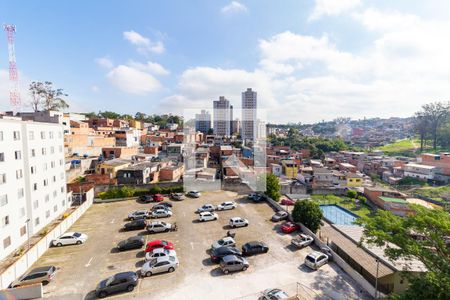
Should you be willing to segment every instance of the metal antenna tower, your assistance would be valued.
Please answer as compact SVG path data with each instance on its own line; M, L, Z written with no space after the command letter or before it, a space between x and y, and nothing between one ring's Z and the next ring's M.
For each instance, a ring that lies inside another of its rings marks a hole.
M13 110L16 111L20 106L21 102L19 90L19 81L15 55L14 39L14 35L16 31L15 25L8 24L4 24L3 27L7 35L8 44L9 60L9 77L11 85L10 90L10 103L13 107Z

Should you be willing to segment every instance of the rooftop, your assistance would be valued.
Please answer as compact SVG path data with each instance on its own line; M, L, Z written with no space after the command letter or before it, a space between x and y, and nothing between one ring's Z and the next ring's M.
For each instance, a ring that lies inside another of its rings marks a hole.
M398 203L405 204L408 202L405 200L400 198L384 197L378 197L382 200L386 202L394 203Z

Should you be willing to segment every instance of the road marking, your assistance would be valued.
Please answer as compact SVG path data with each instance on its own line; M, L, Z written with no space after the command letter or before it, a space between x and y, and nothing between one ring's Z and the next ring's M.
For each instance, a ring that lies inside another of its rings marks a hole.
M185 218L186 214L183 210L183 215Z
M110 223L111 224L113 224L115 221L115 219L112 219Z
M191 242L190 243L192 250L194 250L194 244L195 243Z
M90 266L93 259L93 257L91 257L87 264L86 263L85 267L89 267Z

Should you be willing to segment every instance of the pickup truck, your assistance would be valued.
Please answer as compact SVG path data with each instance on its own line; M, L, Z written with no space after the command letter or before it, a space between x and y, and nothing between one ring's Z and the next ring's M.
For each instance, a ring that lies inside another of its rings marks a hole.
M299 248L302 248L307 246L313 243L314 240L311 236L303 234L301 234L291 240L291 244Z

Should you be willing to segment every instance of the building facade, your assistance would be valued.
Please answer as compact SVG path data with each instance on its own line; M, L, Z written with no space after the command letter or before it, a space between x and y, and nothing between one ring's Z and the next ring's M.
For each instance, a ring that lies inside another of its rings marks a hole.
M256 134L257 128L256 130L257 110L257 94L258 93L249 88L244 92L242 94L242 110L241 131L242 141L248 140L252 141L256 138Z
M218 101L213 101L213 112L214 124L213 128L215 136L229 136L231 135L230 131L231 127L231 117L230 102L224 96L220 96Z
M34 235L59 216L70 206L71 199L68 199L66 191L66 180L64 156L63 126L58 124L24 121L18 118L0 118L0 125L0 260L13 252L25 242L29 236Z
M199 131L207 135L211 128L211 117L210 113L206 110L201 110L201 112L200 114L196 114L195 119L195 130L198 131Z

